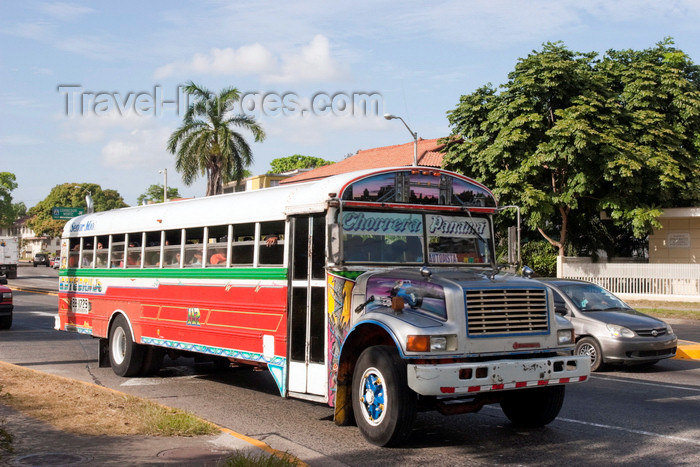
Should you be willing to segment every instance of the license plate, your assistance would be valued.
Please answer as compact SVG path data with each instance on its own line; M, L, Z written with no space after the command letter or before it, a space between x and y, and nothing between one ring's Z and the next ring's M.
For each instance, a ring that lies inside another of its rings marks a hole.
M77 298L73 297L75 298L71 298L71 311L75 313L87 313L91 310L91 305L89 299L85 298Z

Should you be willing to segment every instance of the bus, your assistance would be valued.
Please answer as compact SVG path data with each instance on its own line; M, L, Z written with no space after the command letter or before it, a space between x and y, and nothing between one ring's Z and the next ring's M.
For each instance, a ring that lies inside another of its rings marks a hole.
M154 374L167 356L201 356L227 365L255 365L270 371L281 395L331 405L336 425L357 425L368 442L381 446L400 444L410 435L418 410L436 410L446 415L478 411L486 404L499 404L512 423L539 427L553 421L562 406L566 384L586 381L591 368L588 356L575 356L573 326L555 313L551 291L536 280L500 273L495 258L493 216L499 211L495 198L486 187L464 175L429 167L394 167L341 174L319 180L250 191L86 214L67 221L62 237L57 330L83 333L99 339L99 362L124 377Z

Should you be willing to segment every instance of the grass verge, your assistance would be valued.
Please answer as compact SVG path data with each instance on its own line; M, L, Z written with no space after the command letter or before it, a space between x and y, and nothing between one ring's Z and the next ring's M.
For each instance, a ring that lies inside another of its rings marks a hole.
M34 418L44 421L61 430L71 433L98 436L142 435L161 436L192 436L212 434L218 432L218 427L185 411L166 407L148 400L120 393L106 388L5 363L0 361L0 403L13 408Z
M48 423L60 430L76 434L95 436L149 435L154 436L196 436L213 434L220 431L216 426L188 412L163 406L154 402L94 385L6 363L0 361L0 404L6 405L31 417ZM223 465L234 467L284 467L306 465L287 453L272 455L266 453L236 452L224 461ZM12 433L6 429L4 420L0 420L0 462L14 451Z

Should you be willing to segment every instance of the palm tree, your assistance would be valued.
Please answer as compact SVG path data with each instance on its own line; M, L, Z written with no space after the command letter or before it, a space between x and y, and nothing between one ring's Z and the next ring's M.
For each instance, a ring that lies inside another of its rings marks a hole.
M244 177L245 169L253 163L253 157L250 147L242 135L231 128L234 127L244 128L252 133L257 143L265 139L264 131L254 118L244 115L230 115L235 105L240 99L240 92L234 87L225 88L217 95L209 90L190 81L186 85L184 89L187 94L194 97L194 102L190 103L184 116L182 125L170 136L167 148L172 154L176 154L176 170L182 174L183 182L188 186L201 175L207 175L206 196L222 193L224 183L233 180L240 181Z

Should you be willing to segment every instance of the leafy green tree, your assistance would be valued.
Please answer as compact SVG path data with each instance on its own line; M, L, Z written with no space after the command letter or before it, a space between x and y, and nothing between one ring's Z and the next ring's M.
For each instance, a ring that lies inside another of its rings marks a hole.
M223 193L223 184L233 180L240 181L243 177L244 169L252 164L253 160L251 148L242 135L232 129L235 127L242 128L251 132L256 142L264 141L265 134L261 126L251 117L244 115L230 115L236 104L240 99L240 92L235 88L231 87L221 90L218 95L209 90L190 81L185 87L185 92L194 98L185 115L181 126L170 136L167 148L171 153L176 155L176 170L182 174L183 182L189 186L201 175L207 175L206 196Z
M148 202L157 203L163 203L163 185L153 184L143 193L137 198L137 204L139 205L144 204L144 201ZM167 199L180 198L179 190L174 187L167 187Z
M108 189L103 190L98 184L84 183L64 183L53 188L47 197L29 210L30 219L26 223L37 235L46 235L52 237L60 237L66 220L56 220L52 218L52 207L86 207L86 195L90 194L93 200L95 213L128 206L116 190Z
M572 52L560 43L549 43L518 62L500 91L488 85L462 97L457 107L447 113L453 132L447 143L445 166L470 174L493 188L501 203L520 205L529 228L537 231L563 255L566 249L571 224L586 230L589 221L606 209L617 223L629 225L638 237L645 235L661 213L661 208L698 203L700 199L700 85L698 68L667 39L652 49L641 51L608 52L602 60L594 53Z
M294 154L296 155L273 159L270 164L271 169L267 172L270 174L277 174L291 171L296 169L313 168L331 164L334 162L317 157Z
M19 205L13 204L12 191L17 188L16 177L13 173L7 172L0 172L0 227L9 227L14 223L18 216L18 212L24 204Z

